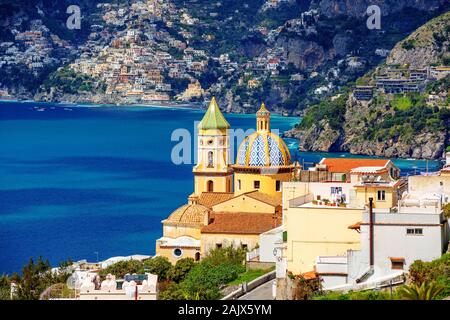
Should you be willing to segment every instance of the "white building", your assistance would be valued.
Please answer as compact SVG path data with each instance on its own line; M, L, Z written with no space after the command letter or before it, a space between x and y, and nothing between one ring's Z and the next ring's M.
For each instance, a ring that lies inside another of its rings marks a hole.
M79 299L82 300L157 300L157 275L147 273L144 275L126 275L124 282L116 280L115 276L109 274L104 281L100 282L100 279L98 275L92 275L84 280L80 288Z
M449 225L442 213L443 197L438 193L423 193L406 193L398 203L398 207L390 209L373 209L373 217L371 222L369 209L365 210L362 216L362 220L351 227L360 233L361 245L361 250L348 250L346 256L319 256L316 261L316 272L321 277L323 288L327 290L355 290L365 288L373 288L389 284L392 280L401 282L400 277L403 273L408 272L410 266L415 260L430 261L438 258L445 252L449 237ZM373 230L371 235L371 225Z

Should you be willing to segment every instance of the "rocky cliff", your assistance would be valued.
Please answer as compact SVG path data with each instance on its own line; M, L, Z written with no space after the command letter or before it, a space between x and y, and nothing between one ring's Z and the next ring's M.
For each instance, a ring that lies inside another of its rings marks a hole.
M434 19L417 30L396 45L387 59L387 63L392 64L410 65L411 67L418 68L423 68L431 64L450 64L450 54L449 50L450 42L450 27L449 23L450 19L450 12L447 13Z
M300 126L286 133L286 136L298 138L300 149L304 151L340 151L361 154L390 157L434 159L440 158L445 150L446 145L450 145L450 112L448 94L450 86L450 75L440 80L430 82L423 94L415 93L406 94L402 96L385 94L381 92L375 92L373 100L367 101L359 101L354 98L350 90L346 90L340 98L335 97L308 108ZM448 61L449 54L448 35L450 28L450 11L434 19L417 30L404 40L400 41L392 51L388 59L388 63L403 65L407 64L414 68L421 68ZM439 97L439 103L430 102L430 97ZM373 80L373 73L369 73L364 78ZM405 45L412 42L413 46Z

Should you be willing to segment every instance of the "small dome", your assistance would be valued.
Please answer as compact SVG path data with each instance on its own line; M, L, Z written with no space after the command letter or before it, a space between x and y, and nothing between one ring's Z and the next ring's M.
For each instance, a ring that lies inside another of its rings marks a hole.
M192 204L187 204L182 206L177 209L167 218L166 222L172 223L183 224L192 224L194 225L199 224L203 224L205 220L205 215L207 215L209 210L208 208L202 205L198 204L194 204L190 203Z
M256 132L245 138L239 147L236 162L238 165L245 166L282 166L291 164L290 153L288 148L283 140L277 135L268 131L261 132Z

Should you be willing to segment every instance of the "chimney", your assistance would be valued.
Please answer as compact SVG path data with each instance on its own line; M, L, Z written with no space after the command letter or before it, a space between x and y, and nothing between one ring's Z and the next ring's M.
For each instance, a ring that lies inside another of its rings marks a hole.
M370 267L372 268L374 264L374 227L373 208L373 197L369 198L369 243L370 247L369 249L370 257Z

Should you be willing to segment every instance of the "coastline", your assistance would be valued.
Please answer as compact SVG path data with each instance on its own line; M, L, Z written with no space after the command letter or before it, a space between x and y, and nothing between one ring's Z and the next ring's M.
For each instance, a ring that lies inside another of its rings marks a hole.
M63 105L83 106L87 107L91 106L118 107L152 107L169 108L192 109L196 109L200 110L204 108L198 103L181 103L173 101L165 102L167 101L160 101L152 103L119 103L115 104L111 103L105 103L83 102L61 101L38 101L26 99L16 99L18 98L5 99L4 97L0 97L0 102L9 103L27 103Z

